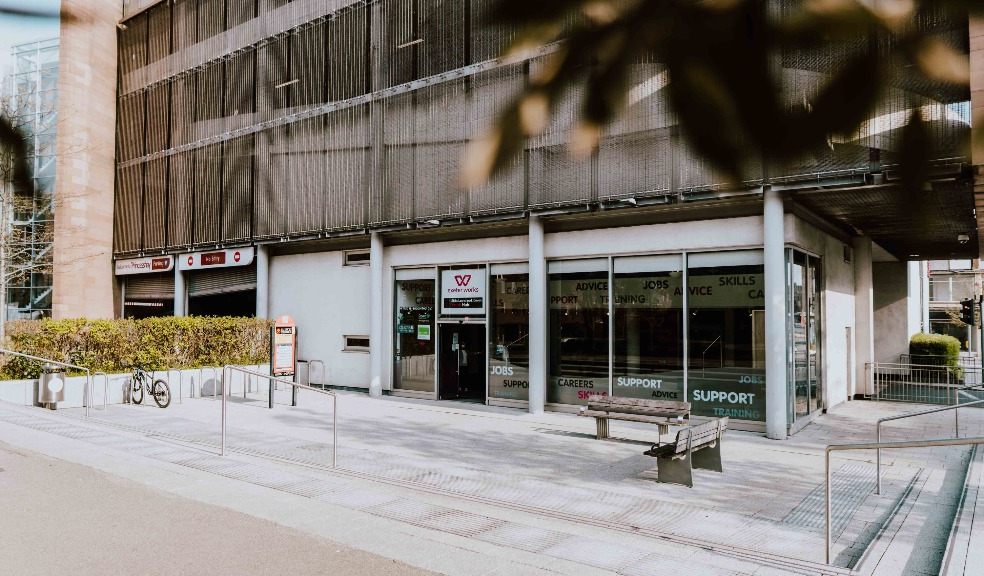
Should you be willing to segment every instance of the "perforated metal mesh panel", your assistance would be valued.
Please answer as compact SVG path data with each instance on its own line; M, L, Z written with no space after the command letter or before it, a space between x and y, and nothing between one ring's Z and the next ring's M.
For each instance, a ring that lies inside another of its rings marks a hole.
M115 253L122 255L148 250L180 250L229 241L291 237L433 219L574 205L632 197L674 195L729 187L728 181L687 146L668 107L662 64L643 59L633 67L628 110L606 130L598 153L584 160L569 157L570 132L581 105L581 93L571 93L560 104L545 134L531 140L506 173L483 187L461 191L457 182L463 146L474 136L487 129L541 61L502 65L491 61L512 39L512 30L483 26L483 16L493 0L177 0L159 4L128 19L120 35L120 79ZM873 117L853 134L833 135L829 145L784 166L769 166L770 178L791 179L874 169L895 161L901 127L913 108L921 109L933 133L937 158L961 157L969 129L969 95L964 88L929 82L906 70L899 70ZM878 38L835 47L823 53L791 51L781 55L784 102L796 105L813 98L847 54L885 44ZM935 9L919 15L911 25L934 31L959 50L969 50L967 18ZM761 181L764 168L757 162L745 168L749 185ZM780 17L800 0L776 0Z

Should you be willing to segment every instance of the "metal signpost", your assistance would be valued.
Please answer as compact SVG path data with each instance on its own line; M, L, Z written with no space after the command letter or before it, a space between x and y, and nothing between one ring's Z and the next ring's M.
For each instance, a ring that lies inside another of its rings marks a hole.
M292 316L281 316L276 319L275 325L271 330L270 370L272 376L281 378L288 377L293 380L296 374L297 342L297 328ZM271 381L269 391L269 408L273 409L274 403L275 384ZM297 406L297 388L292 386L292 406Z

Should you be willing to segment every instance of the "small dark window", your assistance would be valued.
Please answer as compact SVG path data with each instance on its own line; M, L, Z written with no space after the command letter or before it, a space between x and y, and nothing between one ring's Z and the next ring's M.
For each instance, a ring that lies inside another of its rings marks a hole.
M353 251L351 252L346 252L344 258L344 264L347 266L353 266L368 265L370 262L370 251Z
M345 345L343 350L353 352L368 352L370 348L370 341L368 336L363 336L344 336Z
M850 246L844 245L843 248L843 259L845 263L850 263L852 259L852 251Z

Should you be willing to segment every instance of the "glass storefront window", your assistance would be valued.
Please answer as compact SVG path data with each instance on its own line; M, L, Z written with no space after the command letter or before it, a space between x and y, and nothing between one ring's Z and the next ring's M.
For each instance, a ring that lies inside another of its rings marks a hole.
M491 296L489 369L488 384L490 398L528 401L529 390L529 280L527 264L492 265L491 272Z
M428 392L434 393L435 387L435 279L402 279L398 276L395 284L396 318L394 388L401 390Z
M665 255L624 258L615 258L614 263L613 290L613 396L684 401L684 383L682 261L681 255Z
M759 421L765 421L765 312L763 256L761 250L691 254L688 259L689 372L688 393L695 415L722 417Z
M609 346L608 259L591 259L587 260L558 261L548 262L549 343L547 403L585 404L590 394L607 394L609 389Z

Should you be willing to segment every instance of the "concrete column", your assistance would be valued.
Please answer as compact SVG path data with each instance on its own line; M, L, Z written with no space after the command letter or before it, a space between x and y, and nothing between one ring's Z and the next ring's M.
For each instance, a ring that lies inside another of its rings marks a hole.
M852 240L855 269L855 356L856 360L855 387L855 393L869 395L874 393L868 381L866 364L874 361L874 311L873 288L872 259L872 242L870 238L864 237L857 237Z
M270 282L269 249L267 245L258 245L256 248L256 309L255 314L257 318L269 318L269 286Z
M778 191L767 189L764 194L764 257L766 376L766 432L769 439L786 440L788 432L787 350L786 269L783 199Z
M54 201L53 279L52 314L54 318L113 318L116 283L113 264L113 214L114 206L117 63L117 24L122 14L122 2L92 2L88 0L62 0L61 11L74 17L61 20L57 106L58 128Z
M539 217L531 215L529 227L529 413L534 414L543 414L546 396L547 366L547 318L548 314L547 297L547 273L544 246L544 237L543 224Z
M187 316L187 310L186 306L187 300L187 293L184 273L177 267L177 257L175 257L174 276L174 316L179 317Z
M370 324L370 382L369 391L371 397L382 397L382 385L387 359L383 344L385 328L384 315L384 244L380 233L374 231L371 235L370 258L370 302L369 306Z

